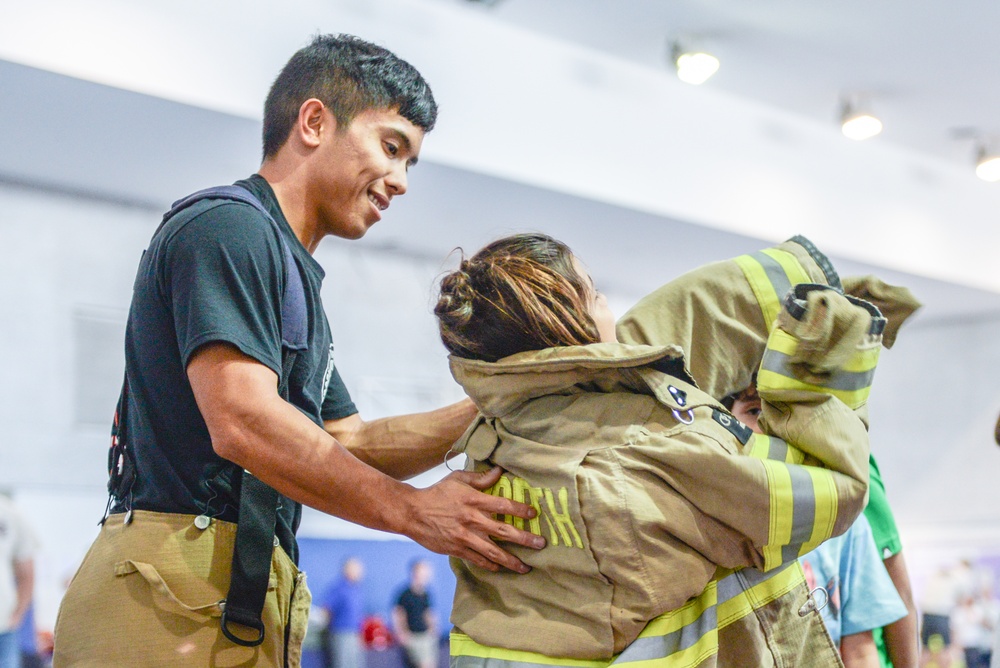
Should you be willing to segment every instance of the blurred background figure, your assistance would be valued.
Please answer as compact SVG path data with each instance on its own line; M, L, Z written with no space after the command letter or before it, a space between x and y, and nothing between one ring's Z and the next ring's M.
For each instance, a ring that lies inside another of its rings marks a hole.
M364 565L357 557L348 557L343 564L340 578L329 588L320 604L327 614L326 639L324 650L324 665L328 668L357 668L365 666L361 634L364 609L363 592L361 582L364 576Z
M408 668L436 668L438 661L439 640L436 617L432 608L432 602L427 588L433 576L433 572L429 561L418 559L411 563L409 585L398 595L393 612L393 623Z
M951 614L956 610L963 595L971 593L973 582L970 565L964 560L958 564L948 564L940 566L926 581L919 604L922 615L920 634L922 646L926 652L934 656L933 663L944 665L950 665L953 659Z
M997 605L990 590L980 590L975 593L963 593L957 606L951 615L951 627L954 644L963 651L966 668L990 668L993 638L997 622Z
M37 539L15 506L8 492L0 490L0 668L21 668L21 649L18 634L19 629L32 601L34 582L34 557L37 550Z
M33 601L24 616L18 632L21 663L21 668L43 668L47 663L47 658L51 656L51 651L47 647L44 656L40 647L38 629L35 622L34 615L35 605Z

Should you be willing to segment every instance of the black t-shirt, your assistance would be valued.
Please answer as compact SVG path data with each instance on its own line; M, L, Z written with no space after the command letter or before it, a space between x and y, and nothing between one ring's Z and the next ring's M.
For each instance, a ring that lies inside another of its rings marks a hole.
M397 599L397 605L404 609L409 630L414 633L421 633L426 632L429 628L426 619L425 614L431 607L430 597L428 592L416 593L411 588L407 588L400 593Z
M242 469L214 453L208 430L198 409L185 369L194 352L206 343L227 342L279 374L281 370L281 298L286 280L285 257L274 225L250 205L226 200L203 200L178 213L153 237L139 264L126 331L126 367L130 392L125 434L136 456L138 475L133 488L132 508L165 512L201 514L236 522ZM324 420L346 417L357 412L333 362L333 344L320 293L324 271L295 237L268 183L256 175L237 183L251 191L271 214L297 262L303 284L308 315L308 348L298 354L290 376L289 400L320 426ZM279 511L277 534L287 552L295 555L294 532L300 511L298 504L287 502Z

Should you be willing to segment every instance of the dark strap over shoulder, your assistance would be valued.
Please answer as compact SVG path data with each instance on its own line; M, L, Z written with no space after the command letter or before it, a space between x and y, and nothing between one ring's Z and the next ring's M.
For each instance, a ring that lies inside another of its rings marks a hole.
M237 530L232 563L230 587L224 605L221 623L222 633L233 642L245 646L255 646L263 643L265 631L261 617L269 581L272 553L276 544L275 533L277 510L283 499L277 491L245 470L242 476ZM156 232L160 231L167 222L183 210L202 200L231 200L249 205L261 213L273 226L282 248L285 267L285 285L282 297L281 316L282 366L278 392L287 402L291 371L298 353L306 349L308 344L308 316L301 270L278 224L258 199L242 186L230 185L204 189L175 202L163 218ZM128 399L128 385L126 376L115 417L109 466L111 473L109 488L113 497L121 499L128 495L134 478L134 462L125 437L125 415ZM232 632L231 624L237 624L253 630L253 637L245 638ZM119 461L131 466L131 476L122 473Z
M246 188L235 185L208 188L194 193L173 203L171 209L165 214L158 230L169 220L181 211L198 202L207 199L219 199L235 201L250 205L263 215L274 227L280 241L285 261L285 287L283 292L281 320L282 344L284 348L299 351L307 348L308 321L304 290L301 274L293 254L275 220L259 200Z
M231 580L220 623L223 634L235 644L255 647L263 642L265 634L262 616L269 580L273 549L276 545L275 530L278 504L283 500L277 491L246 470L242 474L238 523L231 569ZM222 186L199 191L175 203L163 221L202 199L227 199L251 205L266 217L275 228L282 246L285 262L285 287L282 299L281 321L282 343L282 370L279 382L279 394L288 401L290 375L298 352L307 348L308 323L303 283L298 265L275 220L251 192L239 186ZM253 630L253 637L243 637L234 632L233 623Z

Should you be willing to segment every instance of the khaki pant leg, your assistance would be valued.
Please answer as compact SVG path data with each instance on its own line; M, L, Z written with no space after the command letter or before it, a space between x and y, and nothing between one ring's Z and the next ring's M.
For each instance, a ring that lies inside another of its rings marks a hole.
M687 273L663 286L638 302L617 324L618 339L624 343L654 345L677 345L683 348L689 372L699 387L713 397L719 398L748 387L765 350L767 338L774 323L763 314L774 306L769 303L762 304L744 269L748 261L757 262L760 279L757 289L769 289L775 297L767 296L764 301L780 300L789 286L802 282L828 284L840 281L824 256L803 239L804 244L793 241L784 242L773 249L734 259L710 264Z
M132 523L124 527L122 514L109 517L66 592L56 622L53 667L182 666L285 666L287 620L292 616L302 628L301 600L309 601L304 579L281 548L274 549L271 578L263 613L265 642L258 647L242 647L227 640L220 630L221 601L228 590L236 524L214 520L204 532L193 525L194 516L135 511ZM303 630L294 628L288 633L299 645L288 649L297 664ZM301 584L297 603L292 591L297 582Z

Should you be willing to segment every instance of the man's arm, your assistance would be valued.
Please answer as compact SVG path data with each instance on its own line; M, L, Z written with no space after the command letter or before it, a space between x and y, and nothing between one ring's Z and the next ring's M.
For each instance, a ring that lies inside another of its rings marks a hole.
M10 622L10 626L15 629L19 627L31 603L34 585L34 561L29 559L14 561L14 575L16 587L16 604Z
M450 449L476 416L477 409L470 399L465 400L434 411L366 421L356 414L346 418L325 421L325 429L352 454L365 463L397 480L404 480L429 470L442 463Z
M522 573L528 570L522 562L497 546L491 538L539 548L545 541L495 519L494 514L531 518L535 512L530 506L477 492L494 484L501 473L496 469L485 474L453 473L435 485L419 490L391 479L354 457L334 438L278 395L276 373L226 343L206 344L193 355L186 372L216 453L244 468L286 496L317 509L361 525L408 536L434 552L452 555L493 571L502 566Z
M841 655L845 668L880 668L880 660L871 630L859 633L846 635L841 638Z
M885 567L907 609L907 616L884 627L884 636L889 656L895 668L917 668L919 658L917 613L907 569L902 551L884 560Z

